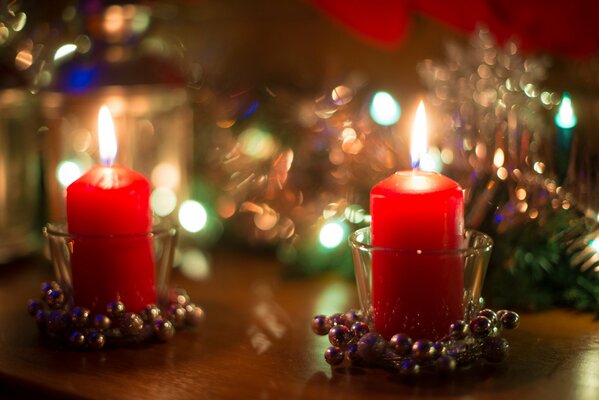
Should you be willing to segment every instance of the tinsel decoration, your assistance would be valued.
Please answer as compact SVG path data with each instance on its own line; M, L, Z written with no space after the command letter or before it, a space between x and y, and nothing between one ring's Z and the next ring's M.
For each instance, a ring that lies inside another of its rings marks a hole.
M469 46L449 45L445 63L438 63L428 60L420 64L419 71L430 91L429 100L441 116L438 127L446 141L444 145L453 152L454 161L446 166L444 172L460 182L466 190L467 210L467 226L490 233L495 242L494 251L486 281L486 296L499 307L513 306L529 309L541 309L557 305L571 306L583 310L599 310L599 290L596 277L588 271L596 250L589 246L589 236L574 236L581 233L575 227L580 216L574 191L564 186L556 169L555 153L561 151L569 155L569 148L554 149L552 111L559 103L561 96L554 92L541 89L540 82L545 78L548 60L524 57L514 42L499 49L489 31L482 29L472 38ZM574 250L573 243L584 243L585 251Z

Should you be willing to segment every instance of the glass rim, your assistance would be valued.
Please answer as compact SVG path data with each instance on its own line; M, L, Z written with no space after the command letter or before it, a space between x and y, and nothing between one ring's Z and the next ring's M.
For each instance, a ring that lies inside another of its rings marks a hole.
M493 240L490 236L482 232L472 229L466 229L465 233L470 235L474 234L482 238L482 243L475 245L471 245L467 247L455 249L421 249L399 248L376 246L370 244L359 240L358 237L370 232L370 226L368 226L357 230L350 234L348 239L351 247L363 251L370 252L374 251L385 252L396 252L410 254L453 254L467 255L485 252L492 250Z
M81 234L68 232L66 223L57 223L49 222L42 229L44 236L57 237L66 239L87 238L105 239L128 238L134 238L147 237L152 238L168 236L172 237L178 234L178 226L173 224L162 222L153 225L151 231L139 233L107 234Z

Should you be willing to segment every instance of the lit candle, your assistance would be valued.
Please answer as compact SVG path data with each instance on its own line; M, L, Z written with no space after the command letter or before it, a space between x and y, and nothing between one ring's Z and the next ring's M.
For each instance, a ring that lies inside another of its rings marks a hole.
M374 186L370 193L371 207L371 242L373 246L407 250L403 251L374 251L372 263L372 285L373 317L376 330L388 339L396 333L406 333L414 339L438 339L446 334L451 323L463 318L463 264L461 258L454 254L446 255L433 252L437 250L448 250L461 248L464 236L464 208L463 191L458 183L438 173L418 170L419 161L426 152L426 119L423 102L419 104L414 124L411 151L413 170L397 172Z
M147 304L156 303L156 295L153 258L150 237L143 234L151 231L151 215L149 207L150 183L140 174L127 168L113 164L117 151L117 147L114 127L110 113L106 107L102 107L99 112L98 123L99 146L102 165L96 165L68 187L66 200L68 229L69 233L77 235L72 249L71 262L73 295L75 304L89 308L94 312L104 312L107 303L116 300L124 302L128 310L138 312Z

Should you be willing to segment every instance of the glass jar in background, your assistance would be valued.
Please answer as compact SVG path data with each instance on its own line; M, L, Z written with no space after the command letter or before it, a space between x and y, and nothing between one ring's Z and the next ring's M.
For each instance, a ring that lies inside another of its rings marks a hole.
M54 54L55 69L49 70L50 84L41 94L44 123L43 129L45 184L48 196L49 218L52 222L65 220L65 188L98 161L97 118L99 108L105 104L112 113L119 144L116 162L131 167L149 178L153 186L151 200L152 210L157 216L169 218L175 215L178 207L189 195L188 175L192 146L192 112L187 99L186 83L169 47L157 37L145 36L150 22L150 11L147 7L129 4L110 5L102 8L100 2L82 1L80 11L84 28L73 44L61 46Z
M35 99L27 90L19 88L0 89L0 263L4 263L29 254L38 248L40 241L40 188L40 167L38 145L36 134L38 127L36 105Z

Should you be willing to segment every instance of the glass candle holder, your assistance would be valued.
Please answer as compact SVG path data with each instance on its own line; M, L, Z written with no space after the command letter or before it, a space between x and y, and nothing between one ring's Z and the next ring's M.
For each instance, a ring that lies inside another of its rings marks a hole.
M372 245L370 228L366 227L358 230L351 234L349 239L352 251L357 287L361 308L368 322L380 333L387 337L397 333L407 333L423 339L439 339L448 332L449 325L457 319L469 320L480 310L483 304L481 293L493 243L492 239L487 235L473 230L467 230L463 248L452 250L424 250L376 247ZM447 270L457 271L458 277L447 276ZM380 276L383 272L388 272L388 276ZM382 271L381 264L388 270Z
M138 312L149 304L157 304L160 308L169 304L169 278L172 267L178 230L172 226L156 225L151 232L136 234L112 235L85 235L68 233L65 224L54 224L50 223L43 230L48 243L56 280L63 289L66 302L70 305L86 307L95 313L104 313L109 302L118 300L124 303L128 311Z

